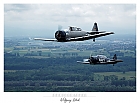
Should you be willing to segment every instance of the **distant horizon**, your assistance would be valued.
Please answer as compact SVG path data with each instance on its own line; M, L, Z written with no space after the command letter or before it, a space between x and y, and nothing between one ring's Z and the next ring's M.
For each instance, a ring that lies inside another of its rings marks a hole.
M42 35L33 35L35 36L31 35L7 35L5 36L4 34L4 37L32 37L30 38L34 37L38 37L51 38L55 38L53 33L52 36ZM100 38L109 37L113 35L114 36L124 36L122 37L127 36L125 37L132 36L136 36L138 34L115 34L117 33L106 36L98 37Z
M136 35L132 34L126 35L123 34L123 35L120 34L118 35L113 34L111 35L100 37L95 39L95 44L97 41L104 40L114 40L112 41L117 40L124 40L122 39L130 40L128 39L136 41ZM48 41L38 41L33 39L34 38L37 36L32 37L34 36L30 37L32 36L28 36L24 35L26 36L15 36L9 37L11 36L7 37L4 37L5 40L6 38L11 40L16 39L22 40L20 39L24 38L26 40L31 40L28 38L31 38L32 40L30 42L38 43L38 42L42 43L46 43L44 42L48 43L52 42L53 43L52 41L46 42ZM81 41L77 42L66 42L69 43L79 43L83 42L84 43L89 42L90 43L94 43L92 40L92 39L83 41L79 42ZM48 37L43 36L39 36L42 38L44 38L53 39ZM57 44L59 44L58 42Z

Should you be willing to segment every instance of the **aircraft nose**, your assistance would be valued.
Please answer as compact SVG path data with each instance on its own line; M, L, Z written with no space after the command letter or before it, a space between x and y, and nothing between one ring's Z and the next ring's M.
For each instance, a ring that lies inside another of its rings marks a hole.
M55 38L59 41L65 41L66 39L66 35L65 31L56 31L55 36Z
M60 31L57 31L56 33L56 37L58 38L62 38L61 37Z
M57 37L59 37L60 39L61 36L60 32L59 34L58 32Z

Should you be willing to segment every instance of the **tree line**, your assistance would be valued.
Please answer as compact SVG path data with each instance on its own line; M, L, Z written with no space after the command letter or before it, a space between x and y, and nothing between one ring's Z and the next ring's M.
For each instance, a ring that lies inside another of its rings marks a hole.
M36 58L30 58L19 56L5 55L4 60L4 71L5 69L4 76L4 91L74 91L91 91L132 91L136 91L136 77L131 80L126 80L125 77L118 79L118 76L114 75L107 76L103 76L103 78L101 79L97 77L100 77L94 73L99 72L120 72L124 73L128 71L136 71L136 58L131 57L127 57L121 58L119 58L126 62L116 64L115 66L109 65L91 65L77 64L76 61L81 60L86 57L78 57L80 56L73 57L59 58L61 57L53 58L40 58L42 59ZM10 70L13 72L6 72L6 70Z
M30 58L19 56L13 56L5 55L4 58L4 70L32 70L42 68L54 69L56 72L56 70L63 71L73 72L73 71L76 72L76 71L81 72L81 71L85 73L84 71L91 73L90 72L90 71L95 72L118 72L123 71L121 72L132 71L136 71L136 58L131 57L127 57L119 58L123 60L123 61L124 62L115 64L115 66L109 65L87 65L76 63L76 61L82 60L88 57L82 57L78 56L72 57L68 57L60 58L62 57L52 58Z

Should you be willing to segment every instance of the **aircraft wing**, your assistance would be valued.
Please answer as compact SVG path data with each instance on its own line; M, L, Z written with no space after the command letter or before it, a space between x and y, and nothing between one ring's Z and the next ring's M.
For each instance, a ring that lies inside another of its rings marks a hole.
M88 64L90 64L90 62L78 61L77 62L77 63Z
M57 41L57 39L52 39L40 38L34 38L34 40L38 40L47 41Z
M99 37L108 35L113 34L115 33L113 32L104 32L106 33L102 33L91 35L85 36L73 38L71 38L67 41L81 41L90 39Z
M113 32L105 32L99 33L97 30L98 34L94 34L94 36L92 33L86 36L78 37L74 38L70 38L66 40L66 42L73 41L80 41L89 40L90 39L99 37L108 35L113 34L115 33ZM38 40L47 41L56 41L57 43L57 39L53 39L39 38L34 38L34 40ZM91 31L95 33L97 31Z

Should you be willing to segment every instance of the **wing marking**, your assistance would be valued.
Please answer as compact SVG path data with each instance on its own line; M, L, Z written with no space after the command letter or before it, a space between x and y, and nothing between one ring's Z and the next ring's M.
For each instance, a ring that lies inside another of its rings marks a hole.
M90 39L99 37L108 35L113 34L115 33L113 32L107 32L103 33L97 34L85 36L73 38L71 38L67 41L81 41Z
M34 38L34 40L38 40L47 41L57 41L57 39L52 39L40 38Z
M105 31L89 31L86 33L90 34L94 35L92 34L97 34L107 32Z

